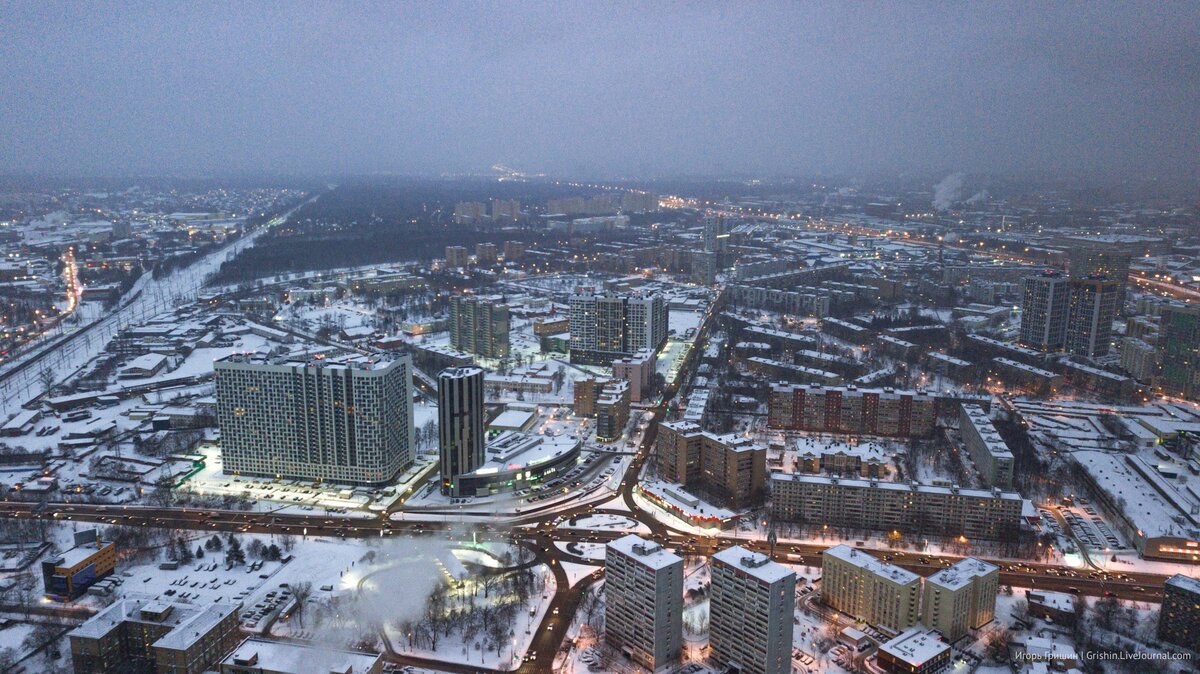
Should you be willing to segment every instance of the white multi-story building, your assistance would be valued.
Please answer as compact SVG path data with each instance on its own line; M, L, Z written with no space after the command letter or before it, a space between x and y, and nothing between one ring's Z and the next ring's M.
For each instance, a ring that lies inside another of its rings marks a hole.
M414 438L411 386L411 357L388 359L350 354L317 354L306 357L274 358L258 354L235 354L214 363L223 464L226 473L351 484L376 485L385 483L413 462Z
M988 485L1011 489L1013 484L1014 456L1007 444L997 431L990 417L979 405L963 404L960 413L960 430L967 452Z
M882 562L865 552L842 544L823 551L822 560L821 600L826 604L866 622L894 633L899 633L916 624L919 620L920 576L896 566Z
M761 553L756 553L739 546L734 546L714 554L711 559L710 630L711 656L717 664L745 674L789 674L791 667L791 655L796 578L795 573Z
M969 630L981 627L994 619L996 599L999 587L999 567L974 558L966 558L948 568L941 570L925 579L922 608L922 621L928 628L936 630L950 643L966 635Z
M605 295L583 293L570 296L569 305L570 348L572 362L609 365L614 359L625 358L643 350L655 352L665 343L667 335L668 311L664 297L654 294L645 296Z
M607 544L605 563L605 637L608 644L635 662L652 670L661 670L679 660L682 646L683 559L657 544L634 535L629 535Z

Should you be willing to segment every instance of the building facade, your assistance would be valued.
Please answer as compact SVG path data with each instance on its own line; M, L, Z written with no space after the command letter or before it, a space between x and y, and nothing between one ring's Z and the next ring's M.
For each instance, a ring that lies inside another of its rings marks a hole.
M340 484L380 485L388 482L413 461L415 444L412 417L411 357L407 355L391 358L321 353L302 358L236 354L215 362L217 408L225 473L332 482Z
M963 404L960 413L960 430L966 450L988 486L995 486L1011 490L1013 482L1014 456L1003 439L996 430L992 420L982 408L973 404Z
M1084 277L1070 280L1071 299L1068 314L1065 349L1070 354L1092 358L1106 355L1110 350L1112 335L1112 323L1116 319L1121 283L1103 276Z
M1024 501L1019 494L995 489L987 490L830 477L812 475L775 473L770 478L771 512L778 521L797 522L807 526L866 529L929 536L953 537L964 536L970 539L1002 540L1019 532Z
M445 369L438 376L439 456L440 462L441 491L455 497L460 496L461 486L456 479L459 475L469 473L482 466L485 460L485 443L486 437L484 399L484 371L477 367L458 367Z
M607 365L618 359L629 357L644 349L657 353L667 338L668 308L662 295L603 295L583 293L570 296L570 353L572 362Z
M1181 574L1177 574L1166 581L1163 590L1163 598L1157 631L1158 638L1163 641L1183 647L1193 651L1200 651L1200 580Z
M718 435L704 431L696 424L684 421L660 423L655 448L657 471L661 479L677 483L704 494L718 504L731 509L741 509L761 503L765 484L766 448L736 434Z
M796 581L796 574L767 556L739 546L733 546L712 555L709 619L711 658L717 664L745 674L789 674L791 670L791 654Z
M605 559L605 636L607 644L634 662L653 671L665 669L679 660L682 646L683 559L657 544L634 535L629 535L607 544Z
M75 674L122 674L126 672L146 672L156 674L200 674L214 670L223 656L235 647L242 637L239 628L240 604L218 603L204 606L137 599L123 599L105 608L82 625L68 633Z
M999 567L973 558L966 558L948 568L939 571L925 579L922 606L922 621L928 629L936 630L947 642L953 642L964 636L972 629L977 629L991 622L995 616L995 607L999 584Z
M1068 311L1070 303L1068 278L1059 271L1047 270L1041 274L1024 278L1022 282L1023 299L1020 327L1020 341L1027 346L1044 351L1057 351L1062 349L1065 343Z
M934 432L940 403L936 397L923 392L887 389L861 389L854 387L829 387L816 385L773 384L769 390L768 413L768 426L775 429L900 437L928 437Z
M825 550L822 556L821 602L870 624L898 634L919 622L920 576L893 565L882 562L865 552L842 544Z
M451 298L449 327L450 335L450 345L453 349L491 359L504 359L510 355L509 331L510 326L509 307L503 303L499 296L485 297L460 295Z
M1158 350L1161 367L1157 382L1166 393L1192 399L1200 397L1200 307L1193 305L1170 305L1162 309Z

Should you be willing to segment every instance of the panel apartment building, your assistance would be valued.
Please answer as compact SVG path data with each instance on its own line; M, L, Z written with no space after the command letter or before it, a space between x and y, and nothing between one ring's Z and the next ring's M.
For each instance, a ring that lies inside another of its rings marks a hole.
M797 522L805 525L892 531L923 536L958 537L997 540L1016 535L1020 528L1024 500L1015 492L937 486L917 483L901 483L797 474L774 473L769 481L772 515L779 521Z
M920 392L889 389L860 389L853 386L843 387L830 387L818 385L772 384L769 394L768 426L775 429L900 437L927 437L933 434L938 414L939 402L936 396Z
M1008 446L999 434L987 413L977 405L965 404L961 406L960 419L960 430L967 453L988 485L1011 489L1013 482L1014 456Z
M413 461L414 441L410 355L393 358L321 353L302 357L270 357L259 354L234 354L215 363L217 406L225 473L331 482L339 484L378 485L387 483Z
M123 599L105 608L85 623L68 633L74 674L115 674L133 671L161 674L198 674L214 670L222 657L236 646L241 639L238 616L242 604L220 603L204 606L137 599Z
M761 503L765 482L766 448L738 434L718 435L701 430L697 424L684 421L660 423L656 441L657 467L660 478L700 491L720 505L737 510Z
M773 562L768 556L735 545L711 556L710 623L710 646L712 660L719 665L744 674L788 674L791 670L791 654L795 600L796 574L783 565Z
M822 558L821 599L825 604L871 624L898 634L919 622L920 576L896 566L882 562L865 552L843 545L839 545L824 551Z
M682 647L682 611L684 566L682 558L668 551L658 544L632 534L607 544L605 560L605 635L607 644L638 664L654 671L665 669L679 660Z

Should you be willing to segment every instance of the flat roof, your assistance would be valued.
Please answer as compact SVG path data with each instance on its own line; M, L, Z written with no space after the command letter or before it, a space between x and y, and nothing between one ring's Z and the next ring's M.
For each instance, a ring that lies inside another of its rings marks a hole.
M949 645L943 642L934 634L927 632L922 628L915 627L907 630L896 637L880 646L880 650L888 653L897 659L914 666L918 666L929 661L950 649Z
M926 581L948 589L959 589L966 586L973 580L999 570L997 566L982 561L974 558L966 558L947 568L940 570L927 578Z
M617 551L647 567L657 570L670 566L677 563L682 564L682 558L667 550L657 543L642 538L636 535L631 534L611 542L606 546L610 549Z
M766 555L752 551L740 546L733 546L713 554L712 558L769 584L796 575L793 571L781 564L774 562Z
M917 582L921 576L897 566L880 561L868 553L843 544L824 550L823 556L836 558L858 567L875 575L888 578L899 584L906 584Z
M248 638L221 660L221 665L232 666L239 662L255 661L257 666L269 671L293 674L306 674L310 672L336 672L350 674L364 674L372 669L380 659L380 655L353 651L322 648L295 643Z

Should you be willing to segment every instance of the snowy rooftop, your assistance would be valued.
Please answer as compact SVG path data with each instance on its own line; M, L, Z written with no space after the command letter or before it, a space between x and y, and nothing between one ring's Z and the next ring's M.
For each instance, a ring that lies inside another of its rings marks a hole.
M914 627L902 633L893 639L880 646L880 650L888 653L896 658L916 667L931 660L950 649L949 645L941 641L936 635L926 632L921 627Z
M607 547L623 554L652 569L662 569L677 563L682 564L682 558L668 551L660 545L654 542L646 540L636 535L631 534L609 543Z
M1166 585L1200 596L1200 579L1180 574L1176 574L1166 581Z
M548 436L516 431L505 431L487 444L485 463L470 474L478 476L496 474L503 471L522 470L526 467L532 467L578 448L581 444L578 437L570 435Z
M218 362L247 364L301 367L341 368L367 370L384 370L392 364L393 359L377 356L368 356L355 353L334 351L311 354L307 356L288 355L276 357L261 353L239 354L230 355Z
M915 582L921 577L916 574L896 566L881 561L867 553L843 544L824 550L824 556L836 558L858 567L876 575L888 578L899 584L906 584Z
M304 674L310 672L337 672L341 674L365 674L372 671L380 659L380 655L346 650L337 650L310 646L294 643L271 641L250 638L244 641L221 661L221 670L238 665L255 667L265 671L290 674Z
M712 559L735 568L768 584L776 582L795 573L783 565L772 561L767 555L751 551L740 546L732 546L712 555Z
M927 582L935 584L947 589L958 589L967 585L974 579L998 571L998 567L974 558L966 558L950 567L941 570L927 578Z
M991 490L941 486L914 482L891 482L876 480L865 480L802 474L793 474L777 472L771 475L772 481L783 481L808 482L814 484L838 484L849 487L860 488L875 488L893 490L906 490L945 494L956 493L966 497L991 498L1000 498L1010 500L1021 500L1021 496L1015 492L1005 492L996 488Z

